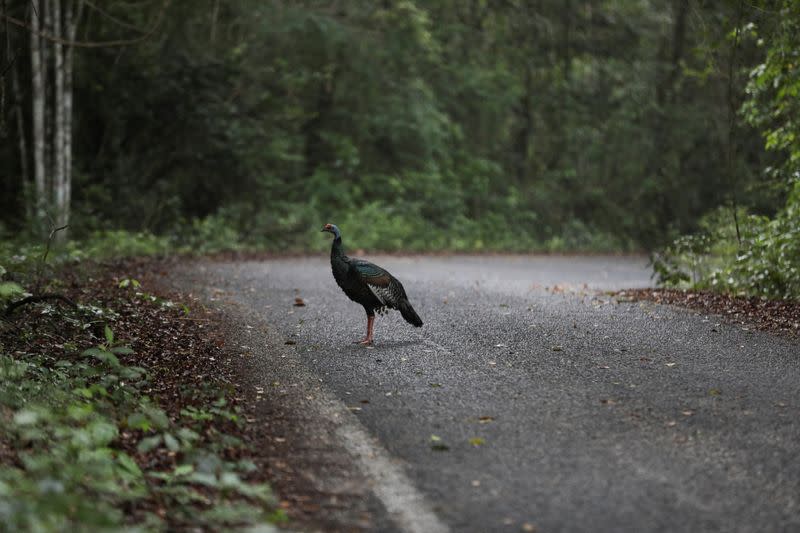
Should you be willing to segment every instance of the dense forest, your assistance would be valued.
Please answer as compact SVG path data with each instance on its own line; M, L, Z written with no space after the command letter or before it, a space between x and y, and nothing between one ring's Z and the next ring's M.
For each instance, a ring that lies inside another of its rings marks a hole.
M375 249L528 250L653 250L699 228L709 216L729 220L738 227L749 213L772 217L783 209L797 165L798 5L792 0L710 2L705 0L511 0L299 1L172 1L4 0L2 89L0 230L6 239L45 233L50 226L69 223L69 237L79 239L114 230L150 233L200 249L212 243L279 249L314 249L325 245L312 231L331 220L346 228L352 244Z

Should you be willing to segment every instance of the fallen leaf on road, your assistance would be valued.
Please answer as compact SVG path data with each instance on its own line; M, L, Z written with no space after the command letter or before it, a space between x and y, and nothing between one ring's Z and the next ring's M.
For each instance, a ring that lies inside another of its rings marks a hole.
M285 340L285 345L296 345L296 341L292 340L287 340L286 342Z
M430 435L431 448L435 451L445 451L449 450L449 446L443 443L441 437L434 435Z
M521 527L522 531L529 533L537 531L535 526L531 524L526 522Z
M672 420L673 421L669 421L665 424L669 427L672 427L676 425L677 423L676 421Z
M711 388L709 391L709 395L713 396L717 396L721 395L721 390L717 388Z
M479 422L479 423L484 424L488 423L494 420L494 417L492 416L481 416L478 418Z
M559 345L556 345L551 347L552 351L563 351L563 347Z
M295 299L294 306L298 307L302 307L306 305L303 299L299 297L296 297Z
M669 367L673 367L677 364L674 362L670 362L672 363L665 363L665 366Z
M690 410L685 410L681 412L685 416L692 416L694 413L694 411Z
M441 387L441 383L429 382L429 386L432 388L439 388Z
M612 405L616 404L616 401L612 399L600 399L600 403L606 405Z
M482 438L478 437L474 437L474 438L469 439L469 443L473 446L478 447L484 444L485 442L486 441Z

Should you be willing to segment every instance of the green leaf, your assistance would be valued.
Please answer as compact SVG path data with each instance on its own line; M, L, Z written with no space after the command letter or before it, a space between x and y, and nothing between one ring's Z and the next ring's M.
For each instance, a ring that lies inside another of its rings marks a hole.
M180 465L175 468L173 472L174 476L184 476L190 474L194 471L194 466L190 464L183 464L185 465Z
M8 299L13 297L16 295L24 293L24 289L18 284L14 282L0 282L0 299Z
M446 445L439 436L435 435L430 435L431 448L435 451L445 451L449 450L449 446Z
M162 435L154 435L156 436L147 437L141 440L137 445L137 450L142 453L146 453L158 447L162 440Z
M170 451L176 452L180 450L180 445L177 439L169 433L166 433L163 435L165 444Z
M155 407L147 407L145 411L149 420L153 423L154 427L161 430L166 429L169 425L169 420L166 414L162 409Z
M96 446L106 446L117 436L118 432L116 426L106 422L100 421L92 423L86 427L86 430L89 434L91 438L91 442Z
M110 327L106 324L104 327L104 335L106 340L109 345L113 344L114 340L114 336L113 332Z
M152 426L148 417L144 413L138 412L132 414L127 417L127 424L129 428L134 429L138 429L144 431L149 431Z
M111 352L118 355L130 355L136 353L130 347L126 346L119 346L111 349Z
M23 426L34 425L39 419L39 414L35 411L28 409L23 409L14 414L14 423L18 425Z
M119 360L112 352L96 348L92 348L85 351L83 355L90 355L99 360L115 368L120 366Z
M117 459L120 465L128 472L132 474L137 477L142 477L142 472L137 464L129 455L124 452L117 452Z

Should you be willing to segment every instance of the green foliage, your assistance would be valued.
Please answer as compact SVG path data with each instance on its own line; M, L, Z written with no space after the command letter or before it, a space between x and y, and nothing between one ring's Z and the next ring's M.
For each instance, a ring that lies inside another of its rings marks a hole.
M774 105L747 108L748 122L770 133L769 146L790 150L795 145L797 6L789 0L744 3L742 38L734 55L730 37L740 13L736 4L602 0L597 2L506 2L425 0L379 3L356 0L332 7L321 1L272 3L245 0L220 4L213 17L186 0L171 3L155 35L121 54L114 47L77 51L75 79L75 176L71 234L85 254L156 254L179 250L207 253L223 250L319 250L313 230L329 220L347 228L352 246L391 250L622 250L655 247L696 228L700 216L731 198L730 182L754 212L775 213L784 199L764 190L761 168L772 163L753 129L738 128L735 150L728 151L728 66L733 58L733 104L742 98L741 72L767 60L754 74L748 89L755 102L767 102L777 93ZM161 4L113 2L103 6L109 16L82 20L81 34L98 41L118 39L119 20L147 28ZM30 215L32 184L11 179L0 196L0 220L5 236L22 232ZM12 142L0 149L0 161L17 177L22 167ZM26 34L13 34L12 48L27 49ZM723 174L730 151L736 180ZM776 91L775 80L795 79ZM11 1L11 10L23 11L23 2Z
M746 35L755 38L759 46L765 49L764 61L753 69L747 87L747 99L742 108L742 114L748 122L762 131L766 149L777 152L780 159L765 169L768 177L783 183L788 191L785 205L772 217L739 213L741 242L736 234L731 218L707 217L700 233L679 238L654 260L654 266L663 283L672 285L689 284L693 286L769 298L800 299L800 162L800 98L800 4L792 0L775 1L778 18L770 21L770 39L766 39L768 23L749 23L740 30Z
M654 258L654 267L662 283L672 286L686 286L730 292L740 295L752 295L775 299L800 299L800 184L796 184L785 208L772 219L762 216L740 214L742 240L741 247L737 241L734 224L729 211L722 210L704 219L702 233L681 237Z
M164 528L163 518L145 507L132 516L126 510L154 497L169 514L170 522L183 528L216 530L282 519L272 511L275 501L267 485L245 482L241 477L255 468L251 463L225 460L224 450L239 444L207 428L222 423L239 423L239 416L227 408L225 399L215 387L196 391L197 408L208 415L202 419L172 419L145 393L153 386L145 369L121 363L119 357L134 356L133 351L105 324L100 343L82 351L76 349L77 336L49 354L15 352L14 356L0 354L0 443L3 451L0 466L0 524L9 531L117 530L133 522L147 530ZM177 465L167 471L145 457L163 448L176 457ZM89 308L63 318L80 324L95 317Z
M743 114L748 121L762 131L767 149L781 153L786 158L773 172L785 180L797 180L800 169L800 88L800 3L793 0L778 1L777 16L778 20L777 27L769 28L752 25L748 28L761 46L766 49L766 59L752 70L747 88L748 99L743 108Z
M746 294L751 294L774 299L800 299L800 183L797 183L790 197L785 208L772 219L765 217L751 217L745 236L746 245L737 256L735 261L727 263L726 267L710 274L709 281L711 286Z
M122 230L95 231L83 240L70 242L65 251L70 258L79 259L86 258L101 259L115 257L157 255L165 255L173 248L166 237L158 236L145 232L129 232Z

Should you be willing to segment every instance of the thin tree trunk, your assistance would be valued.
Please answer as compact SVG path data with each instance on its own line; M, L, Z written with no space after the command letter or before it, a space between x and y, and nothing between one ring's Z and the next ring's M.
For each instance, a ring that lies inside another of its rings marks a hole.
M212 12L211 26L210 31L210 41L213 45L215 43L217 27L218 18L219 10L219 4L220 4L219 0L215 0L214 5Z
M12 72L12 88L14 95L16 122L18 134L19 151L21 175L23 186L23 197L25 200L25 205L27 220L32 221L35 215L35 210L30 197L30 179L28 163L28 156L22 94L19 79L18 66L14 65Z
M52 142L53 148L53 189L55 204L56 227L65 226L64 217L66 209L65 202L65 184L64 153L65 135L64 128L65 124L64 115L64 51L62 42L56 41L53 46L54 62L54 78L55 82L53 100L54 129ZM62 26L61 0L51 0L52 5L53 32L57 39L63 39ZM63 232L59 232L59 240L63 239Z
M65 120L64 133L65 131L64 150L65 202L65 209L62 225L68 225L71 206L72 186L72 140L73 136L72 125L73 91L73 65L74 47L68 46L66 50L64 69L65 74L64 116ZM77 0L77 10L72 2L68 1L65 17L66 32L69 41L75 41L77 26L81 16L84 4L82 0Z
M47 199L46 205L48 217L54 201L54 185L53 181L54 173L53 144L53 122L54 115L52 111L53 103L53 83L50 78L52 74L52 42L42 37L41 41L42 59L42 70L44 93L44 115L45 137L44 149L45 153L45 184ZM52 0L44 0L40 13L43 17L45 33L53 35Z
M572 5L571 0L566 0L565 5L563 8L563 19L562 62L563 76L564 80L569 81L571 77L571 65L572 61L571 52L571 37L572 17L571 13Z
M518 129L514 137L512 148L514 157L515 172L518 186L522 186L526 179L528 172L528 165L530 149L530 140L533 133L533 119L532 115L533 97L533 78L532 67L526 64L524 74L524 91L515 109L517 117L520 122Z
M44 85L42 40L39 34L41 30L41 24L42 6L39 4L39 8L32 13L30 38L32 83L32 118L33 158L35 193L35 211L40 225L44 218L47 201L47 193L45 181L45 124L44 115L46 95Z
M6 72L0 78L0 137L5 137L8 133L7 129L5 108L6 110ZM7 67L11 67L11 63L12 59L10 49L11 43L10 38L10 34L8 30L8 20L5 18L4 31L5 38L4 45L4 62L2 63L4 71ZM0 0L0 9L4 15L7 13L6 0Z

